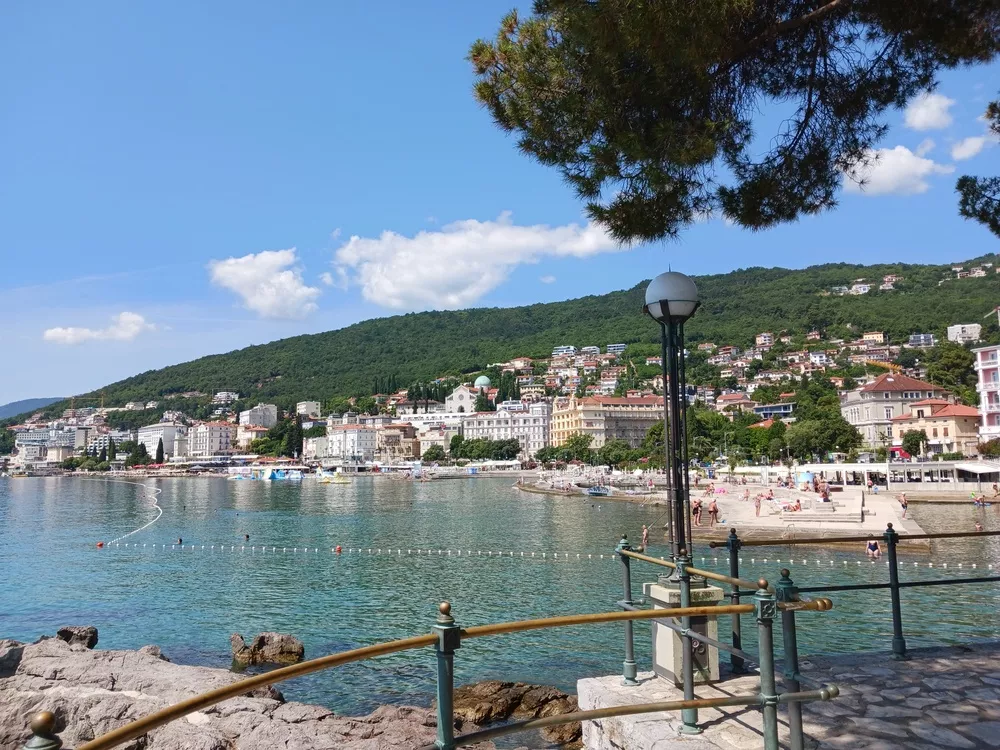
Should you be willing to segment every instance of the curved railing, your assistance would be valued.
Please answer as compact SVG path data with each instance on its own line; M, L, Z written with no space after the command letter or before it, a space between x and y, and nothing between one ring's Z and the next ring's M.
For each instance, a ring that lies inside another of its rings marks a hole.
M804 701L827 700L838 696L838 688L832 685L805 692L793 691L778 695L774 687L772 623L779 610L827 610L832 606L827 598L811 602L778 602L762 578L753 603L689 607L672 609L618 611L562 616L461 628L454 623L449 602L441 603L433 633L377 644L314 659L244 679L185 700L134 721L80 746L76 750L108 750L140 737L166 724L234 697L245 695L251 690L331 668L396 652L434 646L437 657L437 742L426 747L447 750L517 732L574 722L645 713L721 706L756 705L775 710L780 703L797 704ZM466 639L550 628L632 621L748 614L756 613L761 632L760 647L772 653L761 655L761 664L772 664L769 676L761 673L761 690L757 695L638 704L556 715L498 726L458 737L454 736L453 692L453 655ZM33 736L26 748L57 748L61 745L53 731L55 718L50 712L40 712L31 722ZM775 723L773 740L777 748L777 728Z

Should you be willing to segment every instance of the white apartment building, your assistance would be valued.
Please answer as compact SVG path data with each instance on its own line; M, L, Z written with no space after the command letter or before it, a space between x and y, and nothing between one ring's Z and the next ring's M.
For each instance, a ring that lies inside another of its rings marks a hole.
M758 347L769 347L774 345L774 335L770 332L762 332L764 333L757 334L755 338L755 345Z
M321 404L317 401L301 401L296 404L296 414L305 417L319 417L321 412Z
M176 442L178 438L186 438L187 432L187 427L181 424L173 423L158 423L139 428L137 435L137 442L143 444L151 459L155 458L159 441L162 439L165 459L178 454Z
M188 433L188 455L195 457L206 457L231 454L236 444L236 428L228 422L205 422L191 427Z
M376 455L378 439L378 428L359 424L343 424L328 427L327 442L327 458L335 458L355 462L365 462L372 461Z
M884 332L880 331L864 332L862 339L865 344L872 345L872 344L879 345L886 343L886 338Z
M579 351L579 353L585 356L596 356L600 355L600 348L596 346L583 346Z
M617 343L615 344L609 344L605 347L608 354L612 354L619 355L623 353L628 345L621 343Z
M244 449L249 447L253 440L264 437L268 434L269 428L257 425L249 425L241 424L237 426L236 441L237 448Z
M552 357L569 356L575 356L577 352L577 347L570 345L563 345L561 346L556 346L552 351Z
M979 408L980 418L979 435L982 443L995 438L1000 438L1000 346L995 345L972 350L975 356L974 366L978 375Z
M947 327L947 340L960 344L971 343L975 343L979 341L982 327L980 324L958 324Z
M116 447L121 445L122 443L136 440L136 432L131 430L113 430L109 432L99 434L91 438L87 446L89 451L100 450L109 448L111 439L115 442Z
M277 406L272 404L258 404L250 409L241 411L239 417L239 423L247 425L255 425L269 428L275 426L278 420L277 410Z
M548 445L550 436L551 406L546 402L532 403L526 410L513 411L499 410L495 412L481 412L468 415L462 422L462 435L467 440L477 439L498 440L517 439L521 447L521 457L530 458L539 450Z
M212 399L212 404L228 404L239 400L239 394L236 392L220 391L215 394Z

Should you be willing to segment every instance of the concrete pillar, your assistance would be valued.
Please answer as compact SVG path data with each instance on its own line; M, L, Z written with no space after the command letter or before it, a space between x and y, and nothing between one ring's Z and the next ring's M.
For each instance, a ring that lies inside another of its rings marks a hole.
M677 686L682 686L682 638L677 632L653 621L652 626L653 649L652 654L654 672L659 676L672 681ZM694 680L695 684L717 681L719 677L719 656L718 649L703 643L695 648L694 659ZM678 588L657 583L645 583L642 592L653 604L655 609L670 609L680 606L680 592ZM691 587L691 606L706 606L716 604L724 598L724 590L715 586L706 586L701 588ZM703 633L714 640L718 640L718 628L717 619L713 617L692 618L691 629Z

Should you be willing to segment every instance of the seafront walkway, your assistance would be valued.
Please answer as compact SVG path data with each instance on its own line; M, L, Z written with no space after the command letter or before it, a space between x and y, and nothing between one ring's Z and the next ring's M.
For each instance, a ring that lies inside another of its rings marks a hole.
M964 646L910 650L908 659L898 661L881 652L824 657L800 657L801 674L820 683L838 685L841 694L834 701L802 703L805 747L817 750L971 750L1000 747L1000 641L973 641ZM696 736L678 737L681 721L680 714L655 714L607 719L584 723L584 739L587 750L638 750L746 750L763 747L762 714L758 708L737 708L700 709L699 724L705 731ZM645 702L679 700L682 692L668 681L644 672L639 687L622 687L620 676L582 680L577 684L581 710ZM697 686L697 698L718 698L757 693L760 677L754 673L743 676L727 676L711 686ZM779 711L781 748L790 746L785 708Z

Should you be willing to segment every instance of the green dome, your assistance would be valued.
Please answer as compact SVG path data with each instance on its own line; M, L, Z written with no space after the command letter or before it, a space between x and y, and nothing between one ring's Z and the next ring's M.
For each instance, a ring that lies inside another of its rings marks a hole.
M474 382L474 386L478 388L489 388L491 385L491 380L486 375L480 375Z

